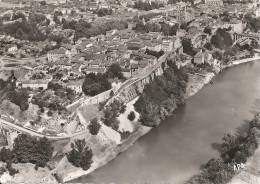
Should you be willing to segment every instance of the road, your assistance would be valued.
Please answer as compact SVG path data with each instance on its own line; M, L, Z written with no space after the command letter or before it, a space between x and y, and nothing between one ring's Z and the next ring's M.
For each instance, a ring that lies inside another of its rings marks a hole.
M53 136L45 135L40 133L27 128L22 127L13 123L7 121L1 118L0 119L0 123L18 131L21 132L29 134L32 136L41 137L41 138L45 137L51 140L58 140L67 139L71 137L69 136Z

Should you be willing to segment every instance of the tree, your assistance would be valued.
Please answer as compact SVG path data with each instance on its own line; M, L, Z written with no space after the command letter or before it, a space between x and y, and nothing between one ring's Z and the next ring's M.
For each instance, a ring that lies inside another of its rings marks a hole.
M85 139L79 140L78 138L75 142L75 145L73 142L71 145L72 150L68 153L66 154L68 161L72 163L72 165L77 166L75 167L80 167L84 170L88 170L91 165L93 161L92 160L93 154L91 149L87 146L86 145Z
M97 118L95 118L91 120L89 126L88 124L88 128L91 134L93 135L97 135L101 127L101 126L98 121Z
M131 121L133 121L135 119L135 115L134 111L131 111L128 115L128 119Z
M159 52L147 49L146 48L145 54L151 55L156 57L157 59L163 55L164 53L163 49L162 51L161 49Z
M40 1L40 3L43 7L44 6L46 5L46 1Z
M191 41L190 39L185 38L182 40L183 52L192 56L195 56L196 55L196 51L194 51L192 46Z
M98 73L100 74L98 74L91 73L86 75L84 81L82 85L82 90L85 94L90 96L94 96L98 94L108 90L112 87L107 78L105 75Z
M20 172L18 170L13 168L12 165L12 163L11 162L7 162L6 168L11 176L13 176L18 173Z
M23 163L31 163L35 164L40 167L45 167L47 162L51 159L53 151L53 148L50 142L46 137L38 139L34 137L32 137L28 135L23 134L19 134L15 140L14 141L13 150L14 158L14 162Z
M112 129L117 130L118 130L119 126L119 122L120 123L117 118L120 114L124 113L126 107L123 102L116 100L114 100L114 101L103 109L104 116L102 118L102 122L106 125L111 127Z
M215 35L212 36L211 40L211 44L215 46L215 47L219 49L224 50L231 47L233 42L230 33L229 33L224 29L218 28L215 34Z
M13 152L11 150L4 147L0 150L0 161L5 162L12 162L13 158Z
M210 35L212 34L212 31L210 27L205 27L204 29L204 33L208 33L206 34Z
M106 75L108 78L112 78L125 79L124 75L123 77L122 69L118 63L113 63L108 69L106 73Z
M10 91L8 95L9 100L13 103L19 106L22 111L24 111L28 109L29 105L28 101L29 97L28 91L25 89L15 89L17 90Z

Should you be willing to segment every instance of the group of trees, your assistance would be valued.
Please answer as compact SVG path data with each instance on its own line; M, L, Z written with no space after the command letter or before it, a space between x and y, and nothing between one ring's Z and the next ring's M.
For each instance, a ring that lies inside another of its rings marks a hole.
M21 111L24 111L28 109L29 105L28 100L29 98L29 94L27 89L16 89L14 90L9 92L8 97L9 100L13 103L19 106Z
M95 13L100 17L108 15L111 15L113 13L112 9L106 8L102 8L98 9L92 13Z
M70 103L75 99L76 93L73 89L66 87L58 83L52 82L52 81L48 83L48 86L46 90L42 90L40 91L36 94L34 94L31 100L31 103L37 105L38 105L41 110L42 114L44 111L44 107L49 109L48 115L51 116L53 113L50 111L58 111L58 113L61 113L66 111L64 104L66 104Z
M178 69L172 60L168 59L167 62L169 68L167 68L162 76L157 77L150 83L145 86L143 92L137 101L134 105L137 112L139 112L142 123L147 126L157 126L160 122L162 120L169 116L178 105L184 102L184 96L188 79L187 73L184 68Z
M28 109L29 105L28 101L29 97L28 90L26 89L20 89L16 88L16 79L13 72L12 72L11 76L5 81L1 79L0 80L0 102L2 102L4 100L8 100L13 103L20 107L21 110L24 111Z
M86 95L90 96L94 96L98 94L108 90L111 89L111 84L108 80L104 74L98 73L99 74L92 73L90 73L86 75L82 86L82 90L85 94Z
M150 22L144 23L142 20L138 19L137 18L135 27L133 27L133 31L134 30L138 32L147 32L145 33L152 32L161 32L166 36L171 36L176 35L176 33L178 29L179 25L178 24L172 25L170 25L166 23L162 22L163 23L158 23Z
M35 170L39 167L45 167L48 161L52 158L53 148L50 142L47 138L38 138L40 139L24 134L19 134L14 141L13 148L12 150L5 148L5 147L0 150L0 161L8 163L7 164L7 169L12 172L12 174L18 173L11 167L12 163L30 163L35 164Z
M249 123L249 126L247 130L238 132L236 135L232 135L228 134L223 137L222 142L218 147L219 147L218 151L220 152L220 159L213 159L209 160L206 164L201 166L201 173L192 177L186 184L198 184L196 183L205 184L219 184L228 183L232 178L235 174L234 168L234 164L238 164L245 163L248 157L252 156L257 147L257 137L259 133L260 123L254 120Z
M249 27L250 31L254 32L258 32L260 29L260 19L258 18L253 17L251 14L248 14L244 16L244 20L246 23L248 29Z
M145 54L151 55L156 57L157 59L161 57L164 53L164 51L162 50L158 51L160 52L157 51L146 49Z
M188 38L183 38L182 40L183 52L191 56L195 56L197 52L195 51L193 47L190 39Z
M223 22L230 22L231 18L232 17L228 14L230 13L226 11L221 14L219 16Z
M111 104L107 105L103 110L103 113L104 115L101 120L106 125L117 131L119 127L119 123L120 123L118 119L117 118L120 114L124 113L126 109L126 107L123 102L122 102L118 100L114 100Z
M48 85L47 89L52 90L53 90L55 95L61 98L65 98L69 101L71 102L75 99L75 95L76 95L74 90L70 88L64 86L58 83L53 82L49 82Z
M109 83L108 79L112 79L117 78L121 80L125 80L125 77L123 76L122 69L119 64L115 63L113 64L112 64L104 74L98 73L96 74L92 73L86 74L82 87L82 91L87 95L92 96L94 96L98 94L108 90L112 88L110 81Z
M93 155L92 151L86 144L86 143L85 139L81 140L76 140L74 144L73 142L71 145L72 150L68 153L66 155L69 162L73 165L77 167L81 167L84 170L88 170L90 167L93 161L92 159Z
M212 37L211 40L211 44L215 46L213 47L223 50L225 50L231 47L233 42L232 39L232 37L230 33L225 29L218 28L216 32Z
M82 37L84 37L88 38L102 34L106 34L106 32L111 30L114 29L120 30L125 29L129 26L128 25L127 21L124 20L114 19L99 21L97 21L90 23L82 19L78 20L80 21L74 21L76 20L69 21L63 20L62 23L63 29L71 29L75 30L75 40L77 40Z
M149 11L150 10L155 9L159 9L160 7L164 7L162 6L164 5L157 2L153 1L150 3L145 1L141 1L139 0L135 2L134 7L135 8L141 10Z
M50 90L44 90L36 94L32 97L31 103L37 105L38 105L42 112L44 112L44 107L48 108L50 111L58 111L60 113L66 111L66 109L64 106L64 101L65 103L67 99L62 96L58 96L53 93L56 93ZM50 112L49 115L52 115L52 113Z
M43 31L39 29L39 25L47 25L49 24L49 20L42 14L36 13L31 13L28 18L28 20L26 19L24 14L20 12L15 12L13 15L12 23L6 24L1 24L0 27L1 33L5 33L10 35L16 38L24 40L37 41L41 41L45 40L47 35Z

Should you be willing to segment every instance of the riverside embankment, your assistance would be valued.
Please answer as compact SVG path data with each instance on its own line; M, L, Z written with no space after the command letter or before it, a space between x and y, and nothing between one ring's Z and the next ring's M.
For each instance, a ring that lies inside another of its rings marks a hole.
M186 104L177 109L174 114L158 127L139 140L130 148L108 164L85 177L74 180L77 182L116 182L120 183L143 182L149 181L156 182L161 182L182 183L191 176L199 171L199 166L218 154L211 146L212 143L217 142L225 133L234 131L238 127L244 123L243 121L252 117L251 111L260 109L258 98L260 98L260 86L255 85L260 79L259 73L260 67L260 63L256 62L246 64L225 70L215 78L213 85L208 85L204 88L196 95L187 100ZM188 85L193 89L187 92L193 95L199 90L215 76L212 72L204 77L198 77ZM121 150L117 148L116 152L124 151L126 147L130 147L137 138L135 135L132 142L131 142Z

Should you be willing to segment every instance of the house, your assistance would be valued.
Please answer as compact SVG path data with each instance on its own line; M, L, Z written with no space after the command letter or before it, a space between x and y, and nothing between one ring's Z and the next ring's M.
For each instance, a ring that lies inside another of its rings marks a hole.
M47 53L47 60L50 62L56 62L61 59L61 58L66 56L66 51L68 51L64 48L60 48L58 49L52 50Z
M173 40L173 48L176 52L178 50L179 51L183 48L181 39L179 37L175 37Z
M205 62L205 54L203 51L202 53L202 49L201 51L197 53L194 57L194 63L198 65L206 63Z
M162 42L161 47L164 52L167 52L173 50L174 43L173 42L171 39L163 39Z
M129 40L126 44L127 48L130 50L138 50L144 47L142 40L135 38L136 39Z
M86 74L93 73L97 74L98 73L105 73L106 72L106 68L104 67L84 67L80 70L82 70L82 72Z
M222 27L223 28L230 28L231 26L232 31L236 33L241 33L239 34L243 33L243 32L246 27L246 25L239 20L231 20L231 22L229 23L224 24Z
M211 65L215 64L216 61L213 57L211 53L207 52L204 53L205 57L205 63L209 63L207 64Z
M69 81L66 85L67 88L71 89L77 93L78 94L82 93L82 88L83 80L74 81L73 79L73 81Z
M93 0L94 1L89 1L87 7L89 10L97 10L99 6L97 1Z
M28 88L37 89L39 88L46 89L48 88L48 84L50 80L23 80L25 81L17 82L17 86L20 86L22 88Z
M17 53L18 49L16 45L12 45L7 49L9 50L7 50L9 54L11 54L15 55Z

